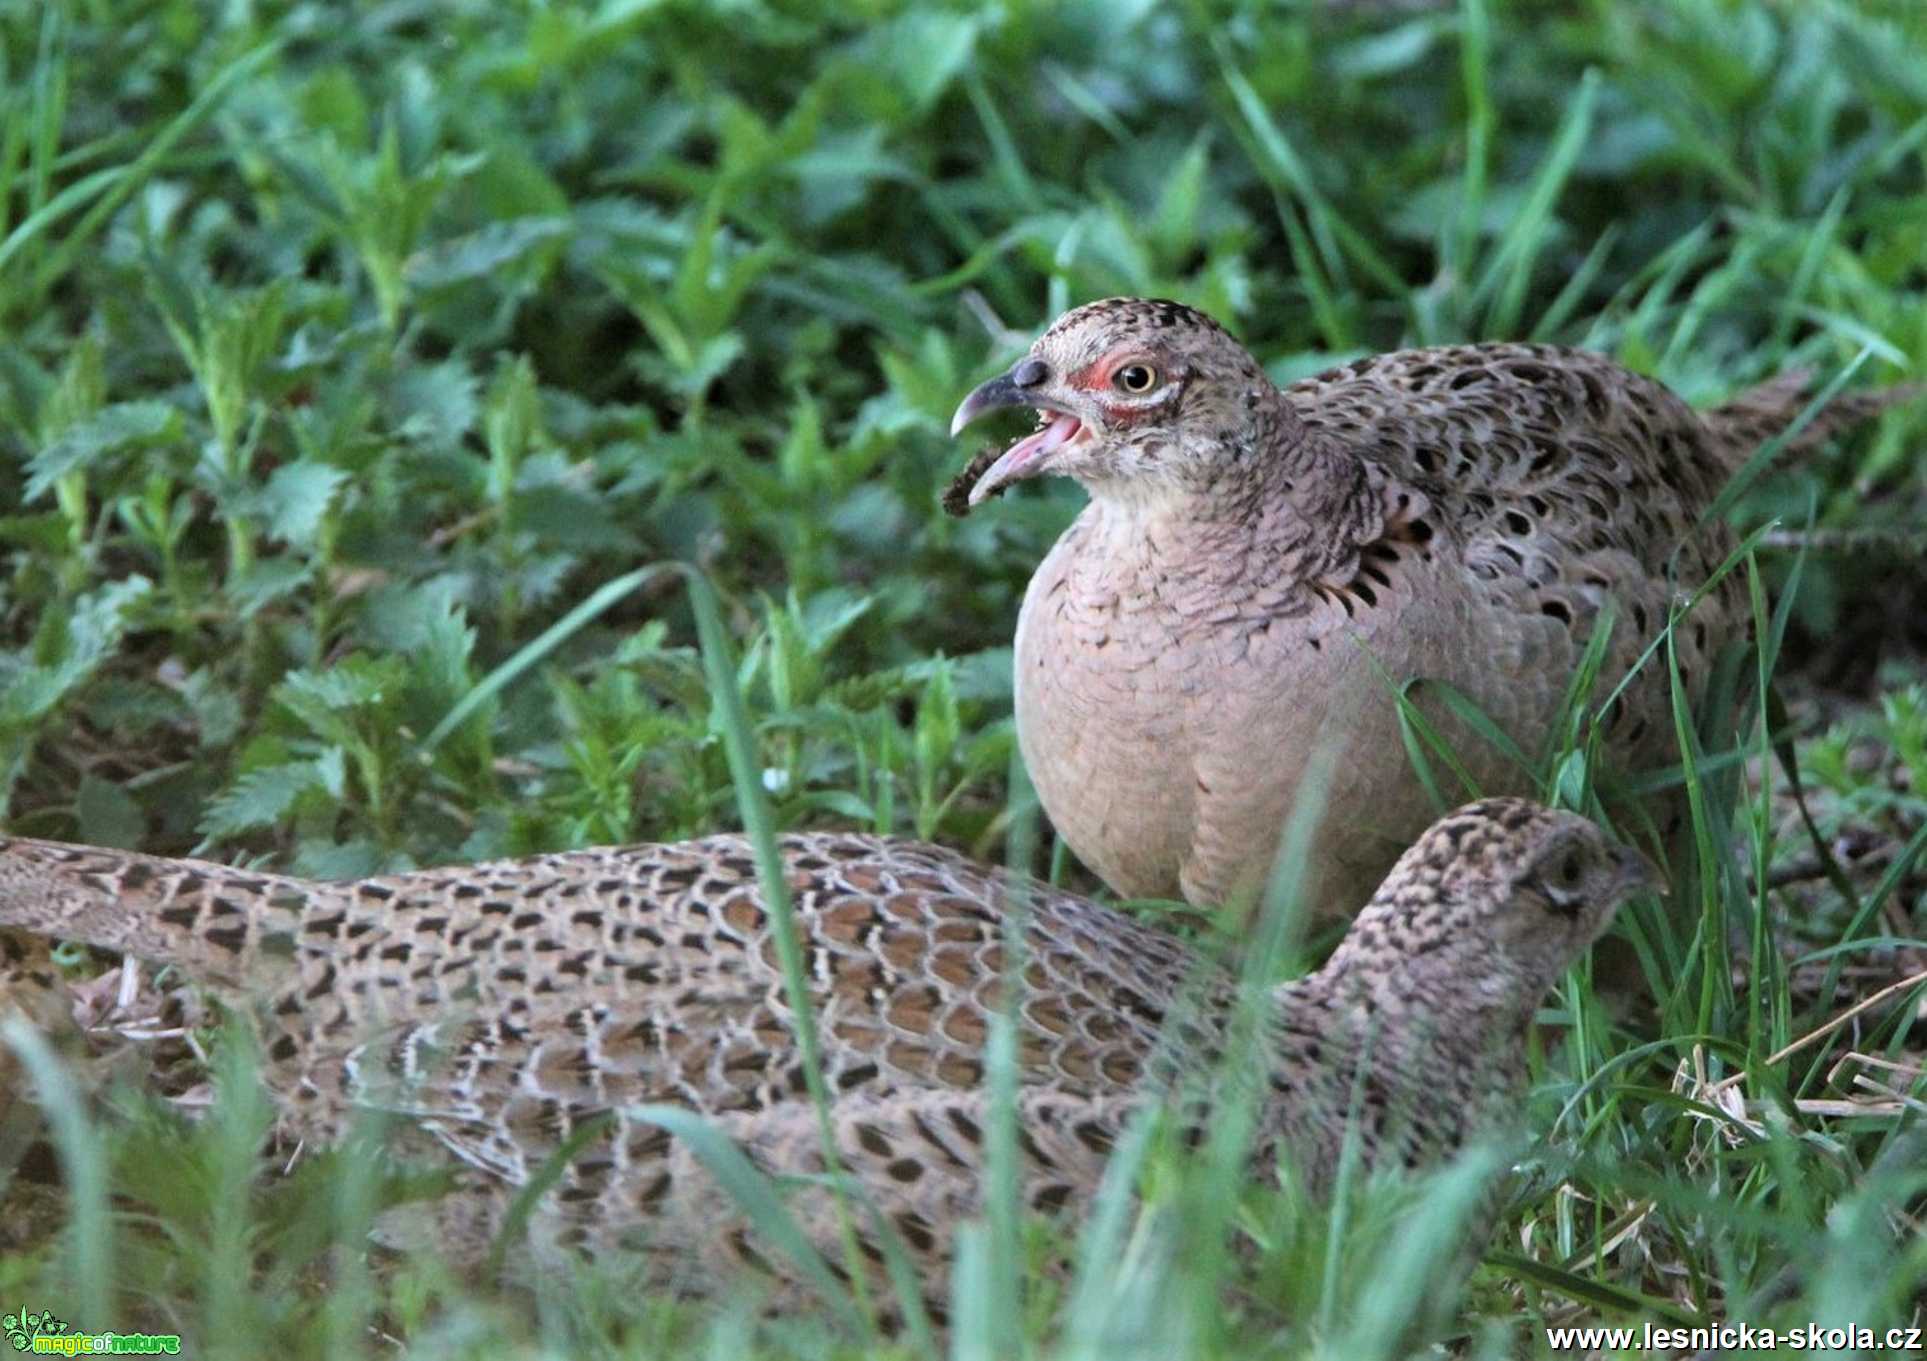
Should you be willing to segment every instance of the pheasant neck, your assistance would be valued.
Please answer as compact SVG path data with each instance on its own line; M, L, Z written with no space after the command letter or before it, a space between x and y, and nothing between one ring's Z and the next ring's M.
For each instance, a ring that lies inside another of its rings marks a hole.
M1084 532L1112 569L1125 563L1155 582L1192 582L1218 590L1222 604L1256 592L1272 596L1315 581L1347 582L1356 572L1360 545L1377 537L1384 527L1383 497L1374 471L1350 449L1320 433L1307 430L1291 411L1282 409L1272 419L1219 433L1208 447L1174 451L1159 461L1159 474L1087 480L1091 501L1083 520Z
M1523 1038L1544 988L1532 990L1507 974L1480 969L1471 960L1463 970L1438 967L1415 969L1381 959L1351 960L1337 957L1309 981L1322 996L1319 1009L1358 1045L1368 1044L1389 1066L1410 1073L1470 1071L1514 1064L1523 1059ZM1436 954L1419 957L1436 966L1442 963Z

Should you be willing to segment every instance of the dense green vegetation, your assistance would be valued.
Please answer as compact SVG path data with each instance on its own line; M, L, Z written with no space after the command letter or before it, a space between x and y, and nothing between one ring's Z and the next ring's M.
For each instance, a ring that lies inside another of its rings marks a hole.
M1907 0L1645 0L1431 6L1010 0L996 7L749 0L524 4L0 0L0 808L11 831L338 874L739 826L744 816L683 577L652 564L697 563L720 592L760 787L775 822L904 830L1000 859L1034 816L1012 773L1007 644L1024 581L1080 499L1073 486L1036 487L961 521L935 507L967 453L944 436L956 400L1066 304L1122 291L1181 297L1230 324L1282 380L1397 344L1527 337L1593 345L1705 403L1795 364L1873 384L1927 373L1927 11ZM1061 1346L1066 1355L1378 1355L1434 1339L1492 1356L1534 1352L1548 1320L1907 1322L1927 1281L1927 1256L1905 1212L1923 1188L1908 988L1789 1058L1768 1057L1874 990L1917 972L1927 737L1919 558L1880 548L1848 556L1750 556L1767 638L1838 884L1782 797L1713 757L1695 764L1703 848L1745 866L1705 876L1699 936L1651 932L1648 1002L1617 1018L1580 976L1546 1014L1568 1034L1536 1075L1534 1146L1487 1263L1454 1295L1449 1195L1402 1220L1396 1190L1373 1189L1335 1218L1246 1191L1235 1150L1151 1153L1145 1218L1118 1213L1080 1244L1074 1288L1030 1280L1011 1225L973 1234L957 1289L961 1355ZM70 1227L0 1260L0 1298L106 1326L180 1332L196 1356L447 1354L743 1355L753 1323L738 1307L637 1303L614 1262L529 1300L453 1282L431 1262L326 1258L317 1222L354 1226L376 1193L356 1159L314 1158L283 1180L261 1158L264 1113L236 1098L191 1131L126 1094L58 1125ZM1927 478L1927 413L1918 407L1739 496L1736 524L1851 531L1918 526ZM760 1335L770 1354L872 1354L830 1306ZM16 1205L35 1168L17 1112L0 1131Z

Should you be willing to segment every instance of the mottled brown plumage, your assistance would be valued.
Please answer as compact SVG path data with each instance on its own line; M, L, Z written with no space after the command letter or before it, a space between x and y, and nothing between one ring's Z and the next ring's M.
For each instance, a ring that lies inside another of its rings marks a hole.
M1597 696L1603 699L1734 545L1723 524L1698 524L1730 472L1802 410L1802 375L1786 375L1713 412L1697 413L1662 386L1595 354L1538 345L1500 344L1405 351L1368 358L1279 390L1238 342L1206 316L1171 302L1118 298L1066 312L1017 366L964 401L955 428L1003 406L1038 408L1041 427L973 478L972 505L1024 476L1076 477L1092 498L1032 577L1016 632L1015 699L1020 744L1046 812L1076 853L1121 894L1215 905L1260 883L1314 753L1331 743L1335 761L1310 866L1317 906L1330 915L1354 908L1434 811L1409 764L1390 686L1417 678L1457 688L1530 755L1548 740L1575 665L1609 601L1617 616ZM1635 768L1673 755L1664 658L1646 667L1611 715L1609 754ZM1746 635L1745 602L1731 577L1675 629L1681 677L1697 697L1719 647ZM1422 688L1413 693L1484 793L1528 792L1528 772L1473 734ZM1808 446L1901 395L1897 390L1840 397L1794 443Z
M614 1109L617 1122L578 1155L533 1218L530 1237L543 1260L635 1241L668 1284L713 1287L724 1267L759 1262L791 1282L795 1271L744 1220L682 1141L620 1111L643 1102L703 1112L768 1171L817 1172L824 1166L765 910L745 841L723 835L685 844L585 851L337 884L21 838L0 842L0 925L82 941L170 964L220 995L256 1028L266 1085L290 1134L322 1144L342 1138L361 1108L395 1111L401 1147L459 1161L468 1183L423 1224L443 1250L470 1262L483 1257L510 1197L585 1119ZM1539 998L1648 876L1644 864L1577 816L1497 799L1444 818L1406 856L1322 971L1278 988L1264 1006L1270 1062L1254 1165L1272 1168L1281 1142L1314 1191L1328 1185L1355 1102L1366 1164L1413 1164L1446 1154L1502 1116L1517 1098L1524 1032ZM837 1152L940 1295L953 1222L978 1211L986 1121L983 1052L1003 981L1006 878L931 845L827 832L781 839L834 1103ZM1025 1199L1046 1210L1084 1202L1130 1114L1181 1076L1208 1073L1238 995L1236 979L1174 939L1089 901L1023 880L1029 910L1018 1034ZM821 1188L797 1190L790 1205L825 1256L839 1255L829 1197ZM876 1230L860 1215L859 1238L874 1260Z

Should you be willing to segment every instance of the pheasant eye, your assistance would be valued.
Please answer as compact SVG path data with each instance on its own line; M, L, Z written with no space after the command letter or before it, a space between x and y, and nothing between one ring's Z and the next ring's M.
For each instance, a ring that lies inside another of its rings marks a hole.
M1151 390L1156 386L1158 379L1157 371L1148 365L1140 364L1130 364L1119 369L1114 376L1114 384L1123 391L1134 394L1142 394Z
M1561 883L1567 886L1572 886L1578 883L1581 877L1583 868L1578 854L1574 853L1566 856L1560 865L1558 873Z

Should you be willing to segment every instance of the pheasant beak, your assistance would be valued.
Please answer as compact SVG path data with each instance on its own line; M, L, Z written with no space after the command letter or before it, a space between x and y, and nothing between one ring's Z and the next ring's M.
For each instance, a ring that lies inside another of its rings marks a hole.
M1047 367L1040 361L1028 358L1009 371L986 381L969 394L955 412L950 429L953 438L985 415L998 410L1031 405L1035 389L1041 386L1048 375Z
M976 480L969 493L968 504L974 507L1009 483L1044 472L1048 455L1084 432L1083 422L1041 389L1050 375L1048 365L1035 358L1027 358L1006 373L990 379L971 392L957 409L950 428L953 437L990 412L1023 406L1040 412L1040 429L1010 446Z
M1669 888L1665 876L1647 856L1630 846L1620 845L1616 850L1619 872L1619 880L1624 892L1630 894L1645 892L1661 897L1668 896Z

